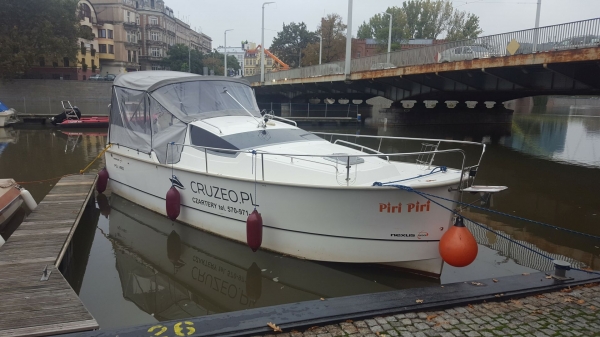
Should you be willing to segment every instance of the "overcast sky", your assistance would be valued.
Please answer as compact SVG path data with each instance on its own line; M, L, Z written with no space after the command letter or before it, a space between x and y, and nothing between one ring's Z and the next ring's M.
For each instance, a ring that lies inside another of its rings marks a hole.
M239 46L242 39L260 44L261 36L261 7L264 0L165 0L165 4L174 9L174 14L213 39L213 48L224 45L224 30L234 29L227 33L227 46ZM479 16L484 36L535 27L536 0L451 0L455 8L473 13ZM305 22L309 30L314 31L325 13L339 13L347 24L348 16L348 0L273 0L277 3L265 6L265 44L268 48L277 32L281 30L283 23L298 22ZM545 26L574 21L600 17L600 0L542 0L540 26ZM352 32L355 37L359 25L374 15L392 6L401 6L403 0L353 0Z

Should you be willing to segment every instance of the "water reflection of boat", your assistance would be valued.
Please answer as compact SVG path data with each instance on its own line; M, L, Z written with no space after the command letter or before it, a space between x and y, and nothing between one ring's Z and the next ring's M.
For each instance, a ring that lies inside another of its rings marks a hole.
M146 312L154 314L155 318L162 320L224 312L316 299L393 290L394 288L318 263L275 254L261 250L254 254L248 254L247 246L177 223L141 207L113 194L111 198L111 208L109 222L109 235L114 241L117 267L124 296ZM109 212L100 210L104 215Z
M61 131L62 134L67 136L65 147L65 154L69 150L73 152L84 136L106 137L108 134L108 132L71 132Z

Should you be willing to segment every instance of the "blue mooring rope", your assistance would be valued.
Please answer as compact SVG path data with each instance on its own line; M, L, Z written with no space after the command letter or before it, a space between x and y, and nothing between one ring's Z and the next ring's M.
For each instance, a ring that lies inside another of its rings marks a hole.
M507 236L501 234L479 223L460 214L456 211L445 206L429 197L433 197L454 203L455 202L462 205L473 207L473 205L426 193L418 191L409 186L401 185L395 185L388 183L375 182L372 186L385 186L394 187L404 191L413 192L417 194L454 214L463 218L486 230L491 232L532 252L550 260L555 260L555 259L531 248ZM493 211L482 207L474 206L475 208L493 212L498 214L548 226L557 229L559 229L594 238L600 239L600 237L595 236L554 226L528 219L511 215L509 214L497 211ZM569 269L600 275L600 273L572 267Z

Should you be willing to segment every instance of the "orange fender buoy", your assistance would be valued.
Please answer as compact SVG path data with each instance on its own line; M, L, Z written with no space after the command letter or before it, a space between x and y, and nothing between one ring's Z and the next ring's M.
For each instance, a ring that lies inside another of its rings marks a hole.
M256 252L260 247L262 243L262 239L263 225L262 218L259 212L255 209L248 217L246 222L247 240L247 245L251 248L253 252Z
M443 260L450 265L456 267L464 267L472 263L475 259L478 252L478 246L475 239L468 229L464 225L462 217L458 217L455 223L442 237L439 243L439 251Z

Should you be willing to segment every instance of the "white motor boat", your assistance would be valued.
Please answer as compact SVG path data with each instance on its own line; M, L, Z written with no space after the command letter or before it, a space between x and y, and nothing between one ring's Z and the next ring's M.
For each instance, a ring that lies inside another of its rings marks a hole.
M0 101L0 127L4 127L16 122L16 116L15 111L14 109L10 109Z
M29 192L20 186L12 179L0 179L0 234L4 232L5 227L13 217L19 208L24 204L31 213L37 206L37 204ZM4 243L4 238L0 235L0 248Z
M179 189L181 210L178 220L200 229L242 242L247 241L246 220L255 208L261 213L263 221L262 248L305 259L336 262L389 264L431 275L440 275L443 266L438 247L440 239L451 224L452 214L416 193L389 186L374 186L375 182L395 182L419 191L457 201L462 191L473 189L472 183L485 149L485 144L460 141L350 135L355 139L365 139L379 143L399 140L424 143L421 152L387 153L341 139L349 135L313 133L302 130L292 121L259 112L252 88L242 80L167 71L146 71L119 75L114 81L111 108L106 166L112 192L159 213L166 214L166 193L173 185ZM461 148L439 149L440 144L480 146L481 152L472 166L465 166L465 153ZM434 155L456 155L461 167L454 169L433 165ZM452 209L454 202L439 200L442 205ZM479 187L478 192L490 191Z

